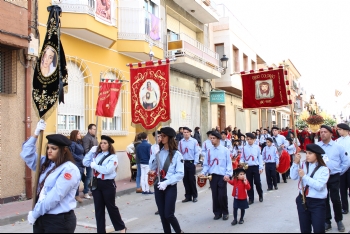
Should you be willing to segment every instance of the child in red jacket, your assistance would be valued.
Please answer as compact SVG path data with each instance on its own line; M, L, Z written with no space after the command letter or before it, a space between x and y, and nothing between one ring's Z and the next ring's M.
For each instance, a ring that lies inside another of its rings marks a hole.
M238 209L241 209L241 215L240 219L239 224L243 224L244 222L245 209L248 209L249 207L247 199L247 190L251 190L251 187L248 180L246 179L245 174L246 174L244 169L243 168L239 168L235 170L235 175L233 179L228 181L229 184L233 185L233 188L232 195L234 198L233 209L234 207L234 219L231 223L231 225L236 225L237 223L237 219Z

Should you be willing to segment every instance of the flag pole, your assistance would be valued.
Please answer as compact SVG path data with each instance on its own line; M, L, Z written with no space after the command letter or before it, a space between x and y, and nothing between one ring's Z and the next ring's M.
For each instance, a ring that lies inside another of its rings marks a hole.
M37 201L37 195L38 197L37 191L40 174L41 159L42 149L43 135L43 131L40 131L40 133L38 137L39 138L37 159L36 160L36 166L34 182L33 191L32 204L32 208L33 210Z
M98 119L99 119L97 115L96 118L96 136L97 138L98 128ZM103 81L102 80L102 78L103 72L100 72L100 81L99 82ZM100 95L100 86L99 84L99 88L98 99Z

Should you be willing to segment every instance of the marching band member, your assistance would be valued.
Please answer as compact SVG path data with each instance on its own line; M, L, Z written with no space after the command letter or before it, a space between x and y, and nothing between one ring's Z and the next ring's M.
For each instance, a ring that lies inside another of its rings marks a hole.
M350 169L348 169L345 173L340 176L340 191L342 207L342 212L343 214L347 214L349 210L348 197L348 192L350 188ZM349 125L342 123L337 125L338 130L340 137L335 141L339 144L343 146L346 151L347 155L350 155L350 140L349 133L350 129Z
M228 139L227 138L227 133L226 131L222 131L221 134L222 139L220 140L220 144L225 147L230 151L231 154L232 152L232 142Z
M289 144L285 137L283 135L279 134L279 130L281 130L277 127L272 127L272 138L274 146L276 147L280 156L281 156L282 152ZM280 173L277 172L277 183L280 183ZM283 179L286 180L286 177L284 173L283 175Z
M209 131L205 134L207 134L208 139L204 141L205 142L201 145L203 146L202 148L202 152L204 155L205 158L208 150L212 145L210 138L210 135L212 131Z
M252 133L255 137L255 139L254 144L260 147L260 142L258 137L257 136L256 132L252 132Z
M247 178L249 182L252 187L253 188L248 191L249 201L249 205L254 203L254 193L253 184L255 184L256 189L259 196L259 201L263 203L263 193L261 183L260 175L263 171L263 162L262 158L260 154L260 148L256 145L254 144L255 138L253 134L249 133L247 133L248 144L247 145L243 147L242 152L240 163L246 163L248 164L248 168L246 172Z
M289 143L289 145L290 146L286 147L287 151L290 156L290 168L293 165L294 156L297 152L297 150L295 144L293 143L293 139L291 137L287 137L286 139ZM286 172L286 178L289 178L290 180L290 169ZM287 183L287 180L283 181L286 183Z
M178 221L174 214L175 214L175 208L177 196L177 183L183 179L184 175L183 155L177 150L177 145L175 140L176 134L175 129L168 127L164 127L160 129L161 135L160 151L153 152L150 159L150 174L160 171L159 172L160 181L154 182L154 189L155 199L163 227L164 233L171 233L171 226L177 234L182 232Z
M45 136L48 140L46 155L41 157L40 162L40 175L36 193L33 198L37 201L33 210L28 213L28 221L33 227L33 233L56 233L61 232L74 233L76 226L76 217L73 210L76 206L75 194L79 186L81 177L80 172L74 162L73 156L68 148L72 142L64 136L60 134L54 134ZM20 155L30 169L31 168L34 172L36 169L37 156L36 149L36 143L38 136L46 127L44 120L40 120L37 125L34 135L25 142L22 147L22 151Z
M328 191L327 190L327 183L329 176L329 170L322 158L322 156L325 152L321 147L315 144L308 144L306 147L306 162L303 162L300 170L300 162L301 156L300 154L296 154L290 173L293 180L299 180L299 189L300 191L298 197L296 198L296 202L298 213L301 233L309 233L313 230L314 233L325 233L325 228L324 221L326 217L326 200ZM301 187L302 184L305 187Z
M227 183L224 181L228 181L231 176L233 172L232 167L232 163L229 150L220 144L221 136L218 132L212 132L210 136L212 145L208 150L207 155L204 161L203 169L200 176L203 176L207 174L212 174L212 179L210 182L210 186L212 193L214 220L217 220L223 217L223 220L228 220L229 216L228 206L227 187Z
M106 226L105 211L106 207L115 230L125 234L126 230L127 229L122 219L118 208L115 203L116 189L115 179L116 175L116 169L118 165L118 159L113 146L114 140L108 136L102 134L99 146L94 146L85 156L83 162L84 166L89 166L93 169L92 192L94 200L95 214L97 229L97 233L106 233Z
M157 139L155 138L155 134L156 132L153 132L152 134L155 139L156 143L151 146L150 156L151 155L152 157L153 153L154 152L159 152L159 145L161 141L161 137L160 133L161 135L160 131L157 131ZM156 210L155 215L159 215L159 211L157 211Z
M233 209L234 207L234 218L232 222L231 221L231 225L237 225L237 221L238 209L242 210L241 211L241 215L240 219L239 224L243 224L244 222L245 209L248 209L249 207L247 200L247 191L251 189L251 187L245 176L245 171L243 168L239 168L235 170L235 175L233 179L228 181L229 184L233 185L233 188L232 195L234 198Z
M199 145L196 139L192 138L191 135L192 130L187 127L183 127L183 134L184 138L179 142L179 149L183 157L184 161L184 173L183 182L185 189L185 199L181 201L184 203L186 202L193 201L194 203L198 201L198 194L196 184L196 180L195 176L196 172L196 166L199 161L199 156L200 152Z
M261 136L261 132L258 128L256 131L256 138L259 143L260 148L261 146L260 140Z
M267 145L263 150L262 154L263 160L265 163L265 167L266 179L268 187L267 191L269 191L273 190L273 185L276 191L278 189L277 185L276 170L278 168L279 164L279 155L277 149L273 144L273 140L271 138L267 138L266 141Z
M349 166L349 160L347 154L345 150L342 146L335 142L331 139L332 133L331 127L325 125L321 125L320 132L321 140L317 144L325 151L326 155L323 155L323 159L330 171L330 176L327 185L328 192L326 202L326 211L325 230L327 231L331 229L331 221L332 217L329 199L331 199L333 204L333 208L336 224L337 222L338 231L343 232L346 230L342 222L343 217L342 212L341 202L339 193L340 177L342 175L348 170Z

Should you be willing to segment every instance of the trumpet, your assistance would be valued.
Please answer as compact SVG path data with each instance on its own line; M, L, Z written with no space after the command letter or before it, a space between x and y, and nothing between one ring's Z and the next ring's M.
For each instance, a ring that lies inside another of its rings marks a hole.
M248 165L247 163L240 163L238 167L239 168L244 168L242 169L247 170L249 166Z
M212 182L212 175L204 176L201 175L197 176L197 183L199 187L203 187L206 185L208 178L210 182L211 180Z

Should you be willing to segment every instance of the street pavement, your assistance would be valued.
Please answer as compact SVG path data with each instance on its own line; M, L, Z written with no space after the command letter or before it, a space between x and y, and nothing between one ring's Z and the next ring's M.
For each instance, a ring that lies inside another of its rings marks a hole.
M233 207L232 186L228 184L228 192L230 217L228 221L218 220L213 220L211 193L208 184L203 188L199 189L199 200L196 204L191 202L185 203L180 202L184 197L184 188L182 183L178 183L178 193L176 209L176 215L183 231L189 233L195 233L199 232L206 233L240 233L244 232L253 233L291 233L300 232L296 207L295 203L295 199L298 194L298 181L288 180L288 183L281 183L277 185L280 189L266 192L267 186L264 172L261 179L264 192L264 200L261 204L255 196L255 203L250 206L246 211L245 218L245 223L241 225L231 226ZM116 197L116 203L120 210L122 217L128 228L128 232L135 233L159 233L163 232L159 216L154 214L157 210L153 195L144 195L134 192ZM96 228L94 208L93 204L79 207L75 211L78 220L77 224L76 233L96 233ZM0 233L22 233L31 231L32 227L25 220L0 227ZM344 216L344 224L346 228L346 232L350 230L350 214ZM111 225L107 210L106 217L107 233L115 231ZM329 233L337 232L336 225L333 220L333 228ZM241 215L239 210L238 217Z

